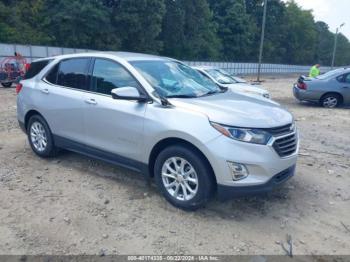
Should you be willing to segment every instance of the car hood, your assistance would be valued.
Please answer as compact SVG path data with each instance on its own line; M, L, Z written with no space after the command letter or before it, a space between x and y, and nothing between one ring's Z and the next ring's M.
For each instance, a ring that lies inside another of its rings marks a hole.
M175 106L194 111L200 112L208 116L209 120L215 122L231 126L258 128L266 128L282 126L291 123L293 120L293 116L288 111L284 109L277 103L267 99L261 99L236 93L229 91L228 92L213 95L196 98L172 98L168 100Z
M234 91L248 93L263 95L263 94L267 94L270 93L266 90L262 88L257 87L249 84L243 83L238 83L234 84L231 84L223 85L228 88L229 88Z

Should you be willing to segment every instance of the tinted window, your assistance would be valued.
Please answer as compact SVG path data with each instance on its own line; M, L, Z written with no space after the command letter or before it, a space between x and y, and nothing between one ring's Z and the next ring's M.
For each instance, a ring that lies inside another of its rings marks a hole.
M93 82L93 91L104 94L110 95L112 89L122 87L134 87L138 88L139 84L126 69L117 63L109 60L100 59L96 59L95 61L92 80Z
M51 83L54 84L58 83L57 82L57 76L58 72L59 64L56 64L49 72L46 77L46 80Z
M43 61L32 62L30 65L29 69L25 74L24 78L27 79L33 78L35 76L45 67L53 60L41 60Z
M349 83L350 83L350 74L346 74L348 75L345 75L343 79L344 79L344 82Z
M60 63L58 75L57 80L57 84L62 86L74 88L78 89L82 89L86 90L87 88L87 77L86 73L89 63L90 58L77 58L73 59L65 60Z

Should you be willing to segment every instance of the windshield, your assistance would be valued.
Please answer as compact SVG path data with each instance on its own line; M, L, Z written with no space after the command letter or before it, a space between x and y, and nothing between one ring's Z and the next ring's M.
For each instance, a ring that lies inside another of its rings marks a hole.
M197 97L209 94L217 93L221 91L221 89L213 83L205 78L194 69L178 62L172 61L134 61L130 62L143 76L153 87L157 92L160 95L164 97L181 97L186 98Z
M329 78L336 75L341 72L345 70L342 68L338 68L340 69L331 70L333 71L329 71L326 73L318 76L315 78L322 80Z
M231 74L227 71L223 69L218 69L219 71L220 72L225 75L231 78L236 82L239 83L246 83L247 81L239 77L235 76Z
M228 75L221 72L220 69L206 69L205 71L219 83L222 84L231 84L238 83Z

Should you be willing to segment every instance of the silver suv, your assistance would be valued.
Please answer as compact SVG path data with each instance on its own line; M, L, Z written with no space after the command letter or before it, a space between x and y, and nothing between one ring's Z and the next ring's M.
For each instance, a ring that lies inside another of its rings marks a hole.
M298 135L291 114L272 101L260 99L233 92L226 88L217 86L195 70L174 59L141 54L118 52L104 52L57 56L36 61L32 65L31 78L23 80L17 87L17 107L19 124L27 134L31 148L40 157L52 157L62 148L100 159L132 169L154 178L159 189L169 202L182 209L193 210L204 205L214 194L223 199L244 194L265 192L287 180L294 174L298 149Z

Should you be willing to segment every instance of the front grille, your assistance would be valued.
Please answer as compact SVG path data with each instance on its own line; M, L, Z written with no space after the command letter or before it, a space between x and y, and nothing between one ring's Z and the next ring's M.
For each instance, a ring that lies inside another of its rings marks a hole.
M293 154L296 151L297 147L297 135L298 134L295 133L279 138L276 139L273 144L273 147L280 157L286 157Z
M294 124L290 124L282 126L278 127L265 129L264 130L268 132L272 135L277 137L280 136L290 133L294 131L294 127L291 126Z

